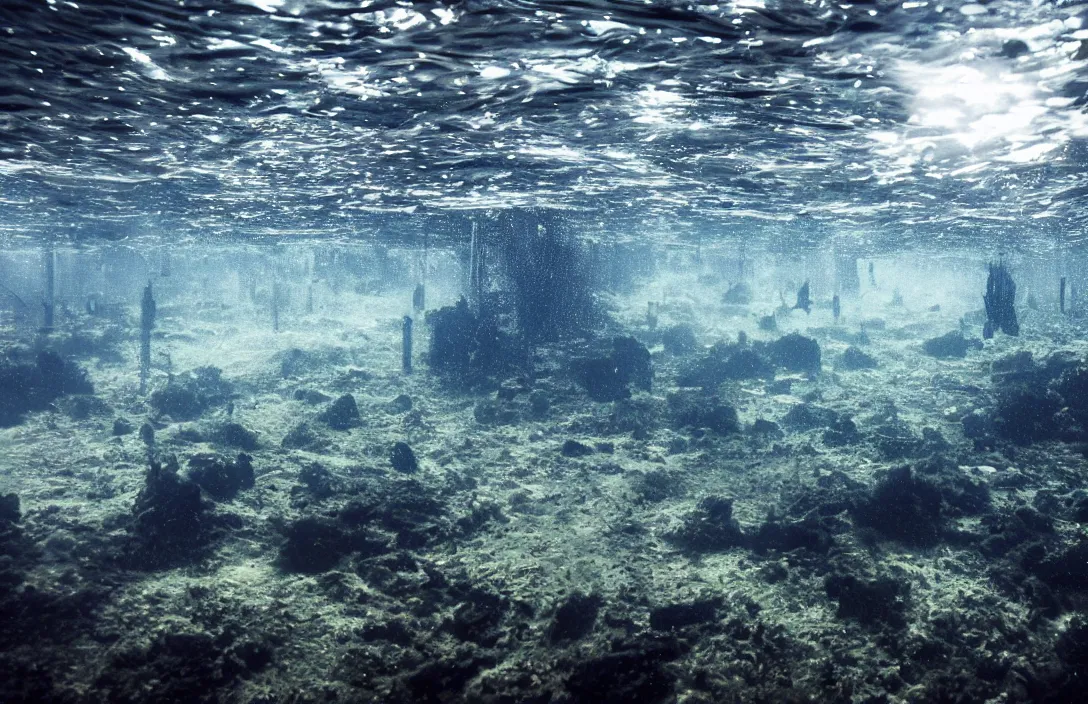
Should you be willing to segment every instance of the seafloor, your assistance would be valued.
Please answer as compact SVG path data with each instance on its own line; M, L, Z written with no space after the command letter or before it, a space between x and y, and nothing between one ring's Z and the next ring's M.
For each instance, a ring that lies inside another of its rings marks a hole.
M780 316L777 332L758 329L759 306L722 305L723 285L680 287L662 304L656 331L648 330L641 296L612 300L612 318L653 352L653 388L613 402L593 402L570 372L570 358L588 354L584 341L538 347L532 378L512 376L486 392L458 390L427 371L427 325L417 325L415 374L400 372L400 319L411 292L328 295L311 314L284 315L278 333L255 307L161 301L153 345L152 390L190 384L199 412L183 420L137 393L137 336L133 319L75 318L43 344L74 352L95 387L93 396L65 396L0 432L0 493L7 494L0 523L0 700L7 702L895 702L1068 701L1080 693L1087 661L1088 501L1074 374L1087 351L1084 325L1058 314L1023 308L1020 337L998 336L946 359L924 353L922 341L964 326L968 339L980 336L980 320L932 309L927 299L891 303L891 291L869 294L864 312L848 298L839 324L826 307ZM820 369L714 377L710 346L745 332L752 346L797 329L819 342ZM691 324L698 347L662 346L661 330ZM692 369L711 369L703 390L677 386ZM344 394L353 396L359 415L332 413L328 409ZM403 454L390 461L398 441L414 450L418 471ZM188 374L209 365L222 370L219 379ZM188 478L204 477L199 496Z

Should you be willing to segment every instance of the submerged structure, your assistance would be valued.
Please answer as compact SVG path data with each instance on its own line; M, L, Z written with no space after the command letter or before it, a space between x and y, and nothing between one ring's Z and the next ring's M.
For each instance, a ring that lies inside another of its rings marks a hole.
M0 556L0 702L43 704L333 702L539 704L750 702L1079 702L1088 658L1088 493L1088 366L1082 97L1086 14L1073 3L609 2L368 3L268 0L228 3L0 2Z
M1019 336L1020 329L1015 308L1016 286L1008 269L1003 262L996 264L990 263L986 286L986 292L983 297L987 319L984 325L983 337L990 339L996 330L1012 336ZM1064 313L1064 291L1062 295L1061 307Z

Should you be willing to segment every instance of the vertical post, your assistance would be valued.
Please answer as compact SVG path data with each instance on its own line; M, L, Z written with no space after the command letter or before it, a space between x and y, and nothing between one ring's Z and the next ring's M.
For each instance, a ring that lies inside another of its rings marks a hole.
M469 261L469 297L473 308L479 316L482 307L481 292L482 285L481 278L483 264L481 260L482 252L477 223L474 219L471 224L471 231Z
M150 341L156 313L156 304L153 296L152 285L150 280L144 290L141 305L140 357L140 394L146 393L150 370L151 358Z
M425 286L427 277L427 273L429 254L429 233L424 232L424 246L421 263L420 280L413 293L413 309L417 314L425 310Z
M402 367L405 374L412 374L412 333L413 321L410 316L404 316L402 326Z
M54 326L55 296L55 252L51 245L47 249L44 256L45 290L44 292L43 303L44 314L43 319L43 332L48 333L52 331Z
M1060 277L1060 295L1059 299L1060 303L1060 312L1064 315L1066 311L1066 287L1067 281L1065 276Z
M279 333L279 293L280 293L278 281L274 279L271 286L271 307L273 327L273 331Z
M840 297L838 294L834 294L832 301L832 308L834 321L838 324L841 313L841 306Z
M487 286L486 249L485 242L486 234L478 231L477 222L473 221L472 237L471 272L471 278L470 282L471 292L475 305L477 316L481 319L486 318L486 298Z

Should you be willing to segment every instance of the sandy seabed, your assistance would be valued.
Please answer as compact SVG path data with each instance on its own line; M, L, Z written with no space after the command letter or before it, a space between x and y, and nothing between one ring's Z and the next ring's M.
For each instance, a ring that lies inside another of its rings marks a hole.
M190 420L159 413L137 391L135 336L125 332L113 349L78 359L96 388L93 402L64 398L0 433L0 493L18 495L18 511L4 510L0 525L0 699L7 702L888 702L1065 701L1079 690L1088 659L1088 568L1086 460L1060 405L1041 421L1032 407L1001 405L1013 383L1054 385L1046 360L1084 360L1084 327L1058 315L1026 310L1020 338L998 337L958 359L924 355L922 341L960 327L959 318L919 303L866 311L866 324L849 305L840 324L824 309L782 317L777 332L759 331L752 308L718 305L719 292L663 304L657 332L646 329L643 300L617 298L611 305L616 326L648 344L656 371L652 388L614 402L593 402L569 372L571 358L592 354L592 343L572 342L536 348L534 374L498 378L491 390L459 391L427 372L427 325L417 324L415 374L400 373L400 317L410 291L384 297L347 294L320 303L313 315L284 315L279 333L250 307L162 306L154 341L152 389L161 390L203 366L217 366L231 391ZM233 467L241 451L251 459L253 483L197 495L191 535L179 542L157 543L145 533L150 459L178 458L177 492L199 466ZM774 340L796 328L819 342L820 372L789 371L682 390L678 381L719 342ZM662 349L659 331L678 324L692 324L699 346L687 352ZM349 393L359 412L343 430L330 426L328 408ZM875 368L845 369L841 356L851 345L875 359ZM390 451L398 441L411 446L419 468L393 465ZM85 319L80 333L97 340L113 323ZM722 415L689 415L691 408L737 410L736 425ZM1043 428L1026 440L1008 428L1026 423ZM150 448L139 429L147 422L155 433Z

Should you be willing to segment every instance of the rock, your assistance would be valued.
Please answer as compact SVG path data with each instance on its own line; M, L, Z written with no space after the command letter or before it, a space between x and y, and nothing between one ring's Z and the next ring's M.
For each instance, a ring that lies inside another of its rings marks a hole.
M822 442L829 447L839 447L856 444L861 441L861 437L857 427L853 420L845 415L839 415L824 432L822 435Z
M103 416L111 414L112 410L106 402L93 395L85 394L61 396L55 403L56 407L66 415L74 420L85 420L93 416Z
M13 493L0 495L0 525L17 523L21 520L20 503L19 497Z
M942 497L940 489L928 481L914 477L909 466L890 469L874 489L869 497L854 507L853 514L858 524L872 528L885 537L913 546L928 547L938 543L944 528L944 518L942 514Z
M550 410L550 401L547 393L538 389L530 393L528 399L531 411L534 417L541 418L547 415Z
M852 370L872 369L877 367L878 363L875 358L859 349L858 347L851 345L844 352L840 358L838 366L843 369Z
M909 581L883 578L872 581L864 581L851 574L832 574L825 578L825 591L829 597L838 601L837 617L855 619L865 625L885 624L894 628L903 628L906 624L905 614L910 588Z
M1078 423L1083 430L1088 430L1088 367L1076 365L1063 370L1054 386L1054 390L1065 402L1074 421Z
M1074 544L1063 549L1055 555L1048 556L1034 564L1025 565L1031 573L1037 576L1044 582L1053 587L1075 591L1084 591L1088 582L1088 542L1082 536ZM1028 524L1030 529L1037 532L1051 532L1051 530L1039 531L1040 526ZM1023 521L1024 511L1017 511L1017 516ZM1029 556L1025 556L1026 561L1033 562Z
M962 420L964 436L970 439L978 439L983 438L991 434L993 430L993 426L989 417L981 412L976 411L963 416Z
M642 704L663 704L673 696L677 678L674 674L664 667L664 663L677 658L682 653L676 644L652 641L645 644L627 644L623 649L578 662L565 684L571 704L623 704L631 702Z
M509 600L501 595L482 589L476 588L470 590L464 599L453 612L453 617L443 624L444 628L454 635L458 640L475 643L485 647L492 647L504 632L499 627L505 614L509 607Z
M599 610L603 603L603 599L599 595L593 594L588 595L576 592L568 596L557 609L548 631L549 640L553 643L557 643L565 641L577 640L589 634L594 628Z
M114 420L112 431L113 436L121 436L129 434L135 431L135 426L125 418L119 417Z
M754 421L749 430L752 435L780 437L783 434L778 424L762 418L759 418Z
M93 394L94 390L83 369L77 364L66 361L52 351L43 351L38 353L33 364L18 363L11 359L0 358L0 427L9 427L20 423L25 412L44 410L60 397L71 394Z
M885 330L887 325L885 320L880 318L868 318L870 319L865 319L860 322L860 326L862 330L866 330L881 331Z
M1003 384L1017 381L1025 382L1030 380L1036 369L1032 352L1027 350L1023 350L995 359L991 364L991 374L995 383Z
M631 394L628 384L634 384L636 388L646 391L652 390L653 370L652 359L648 349L633 337L618 337L613 340L613 351L611 356L576 360L572 364L575 380L585 389L592 400L602 402L615 401L629 398Z
M507 379L501 383L496 393L497 399L501 401L511 401L521 394L525 391L525 387L520 379Z
M217 501L228 501L234 498L241 490L253 488L255 484L255 476L251 456L241 452L234 461L225 461L210 455L195 455L189 459L189 478L203 489Z
M751 287L746 283L740 282L731 286L723 295L722 302L729 305L749 305L752 300L752 294Z
M389 413L396 414L405 413L412 410L413 406L413 401L411 397L406 394L400 394L386 405L386 409Z
M209 540L212 522L201 496L201 488L193 481L179 477L176 458L170 457L165 464L152 461L145 477L145 483L134 503L132 530L136 539L138 552L131 557L140 566L155 568L176 564L195 555Z
M438 702L449 701L454 697L464 700L461 694L466 685L483 670L494 667L496 662L494 657L467 656L461 657L443 657L427 661L404 678L405 695L397 699L408 702Z
M330 428L338 430L346 430L360 425L360 415L354 397L350 394L345 394L334 402L319 416Z
M307 517L294 522L286 529L286 540L280 551L280 556L284 568L290 571L315 574L325 572L333 568L351 549L350 537L343 527L336 522L327 518Z
M428 351L428 365L448 381L464 386L469 386L480 377L515 368L523 361L525 351L514 344L510 338L491 323L479 320L471 310L463 297L454 305L427 312L426 321L432 327Z
M175 433L174 439L179 442L183 442L195 444L205 442L204 434L197 428L193 426L180 426Z
M1030 48L1023 40L1012 38L1005 40L1002 44L1000 54L1002 57L1014 59L1031 52Z
M620 374L619 370L614 361L611 357L575 360L573 367L576 381L584 388L591 399L598 402L605 402L616 401L630 398L631 393L628 387L628 380Z
M634 432L642 435L650 433L657 428L665 408L665 403L659 399L648 395L619 401L614 404L609 419L608 428L609 432Z
M769 520L759 526L755 534L749 536L749 545L758 553L764 553L771 550L784 553L802 549L818 553L826 553L830 547L832 542L830 537L824 529L802 523L789 523L776 520Z
M214 441L225 446L234 447L247 451L253 451L257 449L258 443L256 433L235 422L228 422L217 428L212 435Z
M645 345L632 336L621 336L613 338L611 357L621 378L627 383L632 384L638 389L647 392L651 391L654 372L651 353Z
M294 399L310 405L317 405L332 400L330 396L314 389L298 388L293 395Z
M665 536L671 541L691 551L702 552L724 550L743 545L744 537L737 523L732 517L732 499L716 496L708 496L700 501L696 509L684 519L682 526Z
M792 333L769 343L766 347L768 357L773 363L790 371L803 372L818 372L821 367L821 355L819 343L815 340L796 333Z
M666 631L677 630L696 625L714 622L717 617L717 610L723 602L720 598L706 600L673 604L656 608L651 610L649 622L652 629Z
M689 354L697 349L697 340L692 326L688 324L682 324L668 327L662 332L661 341L666 352L677 356Z
M820 428L830 428L836 425L840 419L840 414L834 410L808 403L794 404L782 419L782 425L793 430L802 431Z
M561 454L566 457L582 457L594 454L594 449L587 445L576 440L568 439L564 443L561 449Z
M292 428L285 436L281 442L281 446L286 449L295 449L311 451L320 451L328 446L328 442L323 438L319 436L310 424L306 422L302 422Z
M907 423L897 419L891 419L873 428L872 441L885 460L894 460L916 456L923 451L923 441L915 434Z
M1053 438L1057 436L1061 427L1056 417L1062 406L1059 398L1043 389L1024 386L1008 390L1000 394L991 419L991 425L996 436L1020 444L1024 445ZM1075 403L1084 404L1083 400L1075 397Z
M693 391L679 391L668 394L667 400L672 422L675 427L708 428L720 434L739 432L740 426L736 409L725 404L716 397Z
M714 346L706 357L689 364L680 371L677 384L683 387L694 387L713 388L727 381L768 377L773 375L773 368L764 358L751 348L740 345L719 345Z
M768 332L773 332L777 331L777 321L774 315L766 315L759 318L758 326L761 331Z
M149 405L160 414L169 416L175 420L194 420L204 413L210 407L227 403L233 393L231 384L221 378L221 370L215 367L208 366L198 368L173 378L165 388L152 392L148 400Z
M652 390L652 382L654 374L651 355L647 347L633 337L616 337L613 341L613 359L621 376L626 379L638 389L648 392Z
M515 409L491 399L483 399L475 404L473 412L475 420L482 425L505 424L513 424L517 423L519 419L517 411Z
M394 469L400 473L409 474L417 472L419 468L416 457L411 447L406 442L396 442L393 446L390 453L390 461Z
M297 348L291 348L275 355L274 361L279 361L281 376L285 379L312 374L321 370L349 364L351 360L347 350L343 348L321 348L314 350L304 350Z
M318 499L328 498L334 495L342 488L341 484L333 474L318 462L313 462L299 471L299 482Z
M923 352L928 355L939 358L965 358L969 349L982 349L982 343L977 340L969 340L957 329L943 335L926 340L923 344Z
M679 494L682 488L677 476L667 470L652 470L644 473L638 473L633 483L632 488L640 503L657 503L673 497Z

